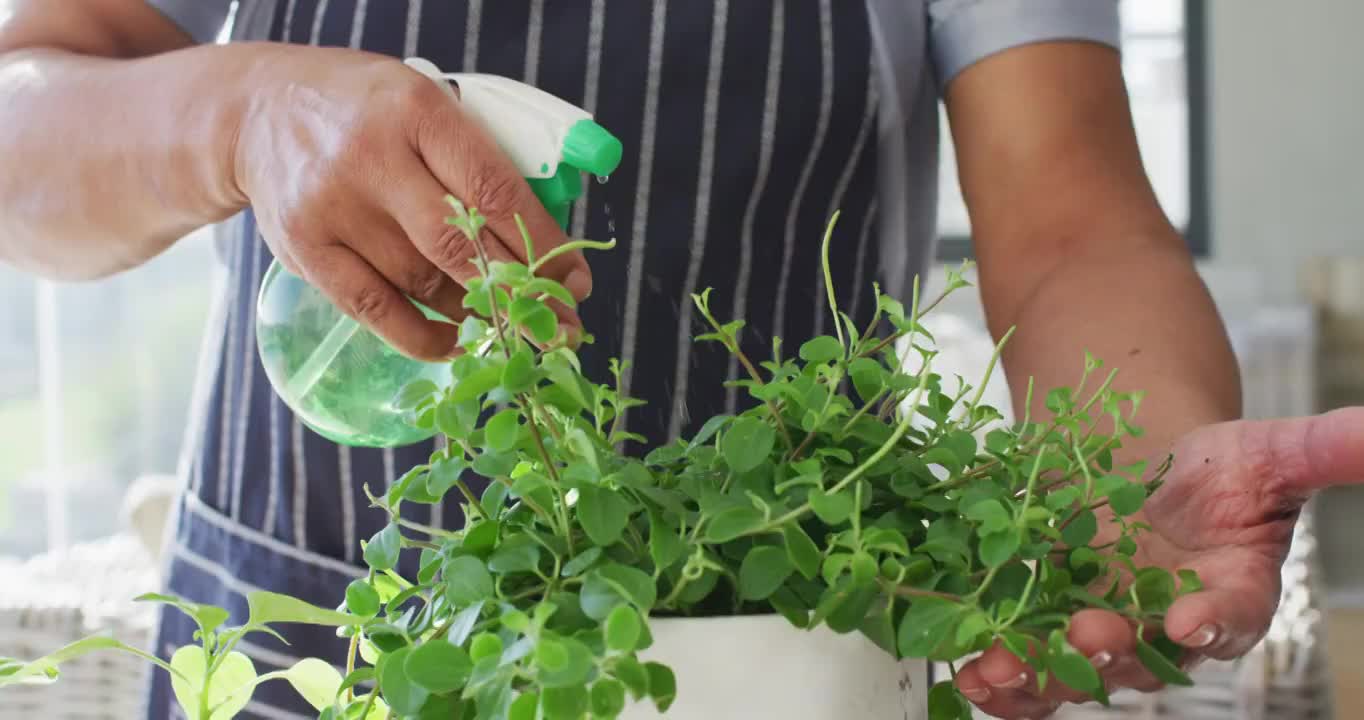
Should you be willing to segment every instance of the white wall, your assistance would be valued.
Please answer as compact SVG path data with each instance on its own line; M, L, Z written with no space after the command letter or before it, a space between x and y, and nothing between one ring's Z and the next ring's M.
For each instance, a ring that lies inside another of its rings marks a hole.
M1261 273L1263 300L1279 302L1297 299L1297 271L1304 257L1327 254L1364 254L1364 88L1364 48L1359 29L1364 26L1364 3L1359 0L1304 0L1290 3L1261 0L1196 0L1208 4L1210 192L1214 268L1245 266ZM1233 288L1214 288L1219 294L1235 292Z

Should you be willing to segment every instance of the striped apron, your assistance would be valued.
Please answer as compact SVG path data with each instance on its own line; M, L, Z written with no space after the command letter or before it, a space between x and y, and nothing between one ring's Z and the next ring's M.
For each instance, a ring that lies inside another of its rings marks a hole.
M617 250L590 255L596 289L580 313L598 341L581 352L585 373L605 381L613 356L630 363L624 380L630 394L649 403L628 415L628 428L656 442L693 431L710 415L744 408L748 400L723 387L739 370L719 345L690 342L701 326L688 295L711 286L716 317L748 319L744 340L748 353L766 357L776 334L791 348L829 327L818 258L822 231L833 210L843 210L831 266L841 306L859 320L870 314L872 282L891 265L902 276L918 249L887 258L877 237L878 93L867 7L861 2L825 0L305 0L243 1L234 38L359 48L394 56L422 55L447 70L488 72L524 80L589 110L623 142L627 155L607 184L589 183L570 220L573 236L619 239ZM168 589L194 601L224 606L238 623L246 617L243 594L260 588L288 593L326 607L336 607L351 579L362 576L359 542L384 526L384 514L369 507L361 486L379 489L431 454L431 443L392 450L349 448L331 443L305 428L271 391L255 348L253 302L271 257L248 211L233 221L219 245L230 272L221 315L210 329L206 391L194 426L192 463L167 565ZM262 674L314 655L341 665L346 645L330 630L287 625L288 646L259 634L240 645ZM245 716L265 718L316 717L285 682L260 686ZM160 621L156 651L163 656L192 641L193 625L170 611ZM148 718L177 717L164 672L150 682ZM448 527L462 525L457 505L408 506L416 520Z

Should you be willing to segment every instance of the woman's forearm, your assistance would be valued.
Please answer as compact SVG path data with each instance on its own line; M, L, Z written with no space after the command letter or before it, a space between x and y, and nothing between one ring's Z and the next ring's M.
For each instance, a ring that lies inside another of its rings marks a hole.
M1165 452L1175 439L1199 426L1240 417L1241 391L1237 362L1211 299L1186 252L1165 238L1155 242L1134 241L1117 250L1088 253L1081 251L1054 265L1030 290L1006 281L983 286L996 337L1013 325L1019 326L1003 355L1016 407L1021 416L1029 377L1035 378L1032 417L1046 417L1045 392L1052 387L1074 387L1082 373L1086 350L1105 363L1101 376L1114 369L1120 370L1114 386L1121 391L1141 390L1145 394L1136 423L1147 431L1143 438L1126 440L1125 455L1129 461ZM1091 389L1102 381L1102 377L1090 381ZM1018 275L1028 276L1026 269L1018 268Z
M231 173L236 122L249 99L249 78L260 61L248 47L203 46L131 60L94 57L50 48L22 49L0 54L0 221L0 260L51 278L80 279L106 275L144 262L196 227L226 217L246 205Z

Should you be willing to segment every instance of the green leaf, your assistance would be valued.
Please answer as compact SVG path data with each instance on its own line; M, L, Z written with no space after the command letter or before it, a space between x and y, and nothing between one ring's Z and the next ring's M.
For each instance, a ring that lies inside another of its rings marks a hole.
M787 553L792 566L802 574L806 579L813 580L819 572L820 558L820 551L804 530L794 523L788 523L782 530Z
M981 524L982 534L990 534L1002 532L1013 524L1012 518L1009 513L998 500L992 499L978 501L965 510L965 517Z
M578 489L578 497L576 505L577 516L584 530L595 544L605 547L617 542L629 521L629 516L632 506L618 491L598 486L584 485Z
M376 571L391 569L396 566L401 548L402 537L398 525L391 523L377 533L369 540L364 549L363 556L366 563Z
M644 668L649 678L649 692L660 714L666 712L676 698L677 689L675 675L669 667L656 662L645 662Z
M1192 680L1163 652L1139 637L1136 646L1136 654L1142 665L1158 679L1167 684L1187 687L1193 685Z
M486 478L508 477L517 464L517 459L513 453L498 452L490 449L479 454L472 464L472 469L480 475Z
M1021 540L1019 533L1015 528L981 537L979 547L979 555L982 563L987 567L992 568L999 567L1010 561L1019 550Z
M371 617L378 613L381 603L378 593L368 582L362 579L358 579L351 582L348 586L345 593L347 610L358 616Z
M884 386L884 378L886 371L882 365L873 359L864 357L853 360L849 365L849 374L858 396L865 401L869 401L879 393Z
M836 525L845 521L851 514L854 508L854 499L850 493L845 491L835 494L829 494L819 488L811 488L807 496L807 500L816 516L825 523L829 525Z
M667 568L673 565L685 552L685 544L677 530L669 526L663 518L661 514L651 508L648 513L650 522L649 545L650 556L657 568Z
M1168 609L1175 599L1176 582L1173 576L1163 568L1155 567L1145 567L1137 571L1132 588L1144 611L1151 611L1162 612Z
M720 440L720 451L729 467L737 473L744 473L755 468L768 458L774 448L776 437L776 431L770 424L758 419L746 416L737 418Z
M477 705L477 714L473 720L505 720L510 711L514 699L511 685L512 677L506 673L500 673L492 676L491 681L482 683L474 694L475 701ZM497 669L495 665L490 671L496 673ZM430 718L430 720L444 720L444 718Z
M419 713L429 696L429 691L415 682L408 674L408 657L415 651L410 647L403 647L382 657L377 667L378 679L384 698L392 709L401 715L414 715Z
M503 389L512 394L520 393L530 389L534 381L534 356L529 350L522 348L512 355L508 360L502 371L500 383Z
M299 661L285 671L285 678L311 707L320 711L331 706L333 700L341 690L343 679L338 670L327 662L317 658L306 658Z
M562 577L574 577L586 570L602 556L602 548L598 547L590 547L579 554L564 565L561 571Z
M981 634L989 630L991 625L989 617L981 611L972 611L965 614L956 630L955 637L956 644L961 647L967 648L972 647Z
M930 720L972 720L972 715L971 707L957 689L951 680L944 680L933 685L928 694L928 708Z
M95 635L72 642L41 658L23 664L5 659L0 659L0 687L24 681L51 680L57 678L60 664L96 651L113 649L131 653L151 662L160 662L157 658L106 635Z
M624 656L616 660L613 672L615 676L625 685L635 699L642 699L648 696L649 684L648 673L642 664L632 656Z
M764 516L753 507L735 506L722 511L711 517L706 527L706 539L712 543L725 543L759 527L764 523Z
M521 692L511 704L508 714L508 720L536 720L540 698L538 693L532 692ZM453 717L458 720L458 716Z
M146 593L133 599L138 602L155 602L173 606L195 621L202 633L211 633L229 619L229 612L223 608L191 602L172 595L157 593Z
M610 613L605 623L604 633L607 647L618 652L630 652L636 649L642 632L642 623L638 613L631 607L627 605L618 605Z
M476 400L481 396L496 387L500 382L503 368L500 364L492 363L487 363L482 365L465 377L456 382L452 387L446 402L456 404Z
M444 577L446 585L446 599L453 607L464 607L491 597L494 591L492 578L483 562L475 557L465 555L453 559L444 567Z
M1061 541L1071 547L1076 547L1086 545L1093 540L1097 533L1097 518L1092 510L1082 509L1061 531Z
M439 387L432 381L428 379L418 379L407 384L401 389L394 402L397 407L402 410L413 410L438 391Z
M249 690L258 676L251 659L239 652L234 651L223 657L214 673L212 682L208 688L207 705L218 710L211 713L212 718L229 718L241 712L249 702L251 694ZM172 690L188 720L211 720L200 714L200 704L203 693L208 662L204 647L191 645L182 647L172 655L169 666L179 673L172 676Z
M594 716L598 718L614 718L625 708L625 687L619 681L609 678L596 681L591 690L591 706Z
M946 435L941 441L939 446L949 449L955 457L960 467L968 465L974 460L977 449L977 443L975 438L972 434L962 430L954 430Z
M784 551L776 546L758 546L749 551L742 562L739 573L739 587L740 595L743 599L753 601L766 599L782 585L793 571L793 564Z
M712 417L706 421L696 435L687 445L687 450L689 451L705 443L712 437L726 424L733 420L733 416L724 414L720 414Z
M526 296L533 296L543 294L556 299L571 308L576 307L577 302L570 292L559 283L544 277L535 277L528 281L520 290L520 294Z
M589 698L587 690L581 686L545 688L541 696L541 710L546 720L578 720L589 710Z
M468 463L462 458L457 459L441 459L431 465L426 481L428 494L437 497L443 497L451 488L455 487L464 471L468 468Z
M264 591L255 591L247 594L248 614L248 626L255 628L276 623L294 623L338 627L359 625L365 622L365 618L320 607L286 595Z
M480 601L472 604L456 613L449 621L450 629L446 634L447 641L458 646L462 646L471 634L481 615L484 603Z
M415 647L407 656L405 662L405 674L413 684L433 694L444 694L463 688L468 681L473 669L473 663L468 654L461 648L443 639L436 639Z
M543 637L537 645L535 653L535 662L542 669L549 672L560 672L569 666L569 652L561 642Z
M1179 591L1181 595L1194 593L1202 590L1204 586L1200 578L1196 572L1190 569L1178 569L1177 574L1179 581Z
M913 600L900 625L897 640L897 647L904 657L926 658L932 655L955 630L955 625L963 610L963 606L944 599L933 597L918 597Z
M482 554L491 549L495 546L500 530L500 525L497 521L483 520L467 526L462 542L462 548L469 553Z
M880 566L868 552L860 551L853 554L850 564L853 585L865 585L871 583L876 577Z
M1104 704L1108 704L1107 694L1099 672L1084 655L1079 652L1067 641L1064 631L1057 629L1050 633L1047 650L1047 668L1057 679L1071 689L1085 693Z
M484 435L489 447L496 452L506 452L512 449L516 444L520 433L519 410L507 409L493 416L486 424L484 428Z
M590 619L604 621L614 608L624 602L629 602L642 612L646 613L651 610L656 600L656 589L652 576L635 568L617 564L607 564L593 570L585 578L580 595L580 603L583 611Z
M511 323L525 328L538 343L546 343L554 339L557 329L558 321L553 312L540 301L532 298L522 297L513 301L509 310L509 318Z
M813 364L826 363L843 356L843 348L834 337L826 336L818 336L802 344L798 352L801 359Z
M501 543L488 560L488 569L496 573L503 574L517 572L532 572L537 569L540 557L540 546L528 536L523 534L519 534L508 537Z
M474 636L470 644L469 654L472 661L476 664L488 658L496 658L502 654L504 647L500 637L488 632L482 632Z
M1115 514L1124 517L1131 516L1140 510L1146 501L1147 495L1146 487L1137 483L1125 482L1122 486L1109 494L1109 504Z

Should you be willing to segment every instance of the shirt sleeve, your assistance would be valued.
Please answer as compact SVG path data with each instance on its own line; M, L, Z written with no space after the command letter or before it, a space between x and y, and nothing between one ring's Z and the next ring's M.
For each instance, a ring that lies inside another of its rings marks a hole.
M146 0L148 4L159 11L179 26L198 43L213 43L226 22L233 0Z
M1019 45L1054 40L1089 40L1119 48L1121 43L1118 0L929 0L932 55L939 87L944 87L962 70L990 55Z

